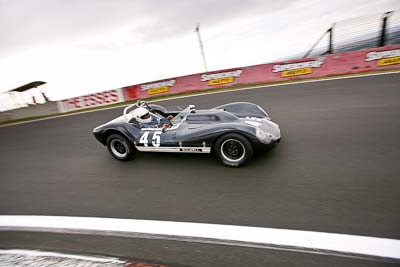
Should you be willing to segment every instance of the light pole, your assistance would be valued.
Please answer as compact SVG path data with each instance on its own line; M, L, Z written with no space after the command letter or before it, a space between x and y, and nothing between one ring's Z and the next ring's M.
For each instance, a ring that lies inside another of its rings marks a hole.
M205 71L205 72L209 71L207 69L207 66L205 56L204 50L201 38L200 31L200 24L199 22L196 26L195 31L197 34L200 47L202 57Z
M390 17L393 13L395 11L388 11L390 12L385 12L382 17L382 25L380 38L379 42L379 46L385 46L387 41L386 34L387 26L388 22L387 22Z

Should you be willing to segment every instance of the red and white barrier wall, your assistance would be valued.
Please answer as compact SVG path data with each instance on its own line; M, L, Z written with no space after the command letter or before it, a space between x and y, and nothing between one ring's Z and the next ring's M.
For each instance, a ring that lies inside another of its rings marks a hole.
M129 86L118 89L100 93L59 101L59 106L60 112L64 112L84 108L103 105L136 99L143 99L151 97L217 88L222 88L236 85L275 82L307 78L313 78L336 75L356 73L371 71L394 69L400 68L400 45L395 45L371 49L367 49L337 54L332 54L313 58L309 58L251 66L191 75L167 79L141 84Z

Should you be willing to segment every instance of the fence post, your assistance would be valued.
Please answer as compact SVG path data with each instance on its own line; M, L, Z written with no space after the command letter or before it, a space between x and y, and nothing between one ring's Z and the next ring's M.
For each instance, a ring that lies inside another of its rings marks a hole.
M387 21L390 16L393 12L394 11L388 11L390 12L385 12L382 17L382 25L380 38L378 46L385 46L386 42L386 35Z
M307 58L312 51L319 43L323 38L329 31L329 29L322 34L322 35L317 41L307 52L303 57L303 58Z
M333 23L331 28L328 30L329 34L329 45L327 53L330 54L334 53L333 52L333 28L334 30L335 23Z

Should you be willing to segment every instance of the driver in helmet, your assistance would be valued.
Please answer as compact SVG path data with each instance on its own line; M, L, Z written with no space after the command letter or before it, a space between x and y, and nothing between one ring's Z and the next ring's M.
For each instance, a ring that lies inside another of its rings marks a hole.
M157 118L151 115L148 109L144 107L139 107L137 108L131 112L131 118L135 119L140 125L141 128L151 128L158 127L158 123Z

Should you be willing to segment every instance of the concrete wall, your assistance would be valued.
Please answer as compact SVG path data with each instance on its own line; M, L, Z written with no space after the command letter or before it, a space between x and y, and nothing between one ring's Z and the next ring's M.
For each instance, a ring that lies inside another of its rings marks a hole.
M30 117L43 116L48 115L55 114L59 113L57 105L57 102L47 102L44 104L38 104L34 106L32 106L1 112L0 113L0 122L8 121Z

